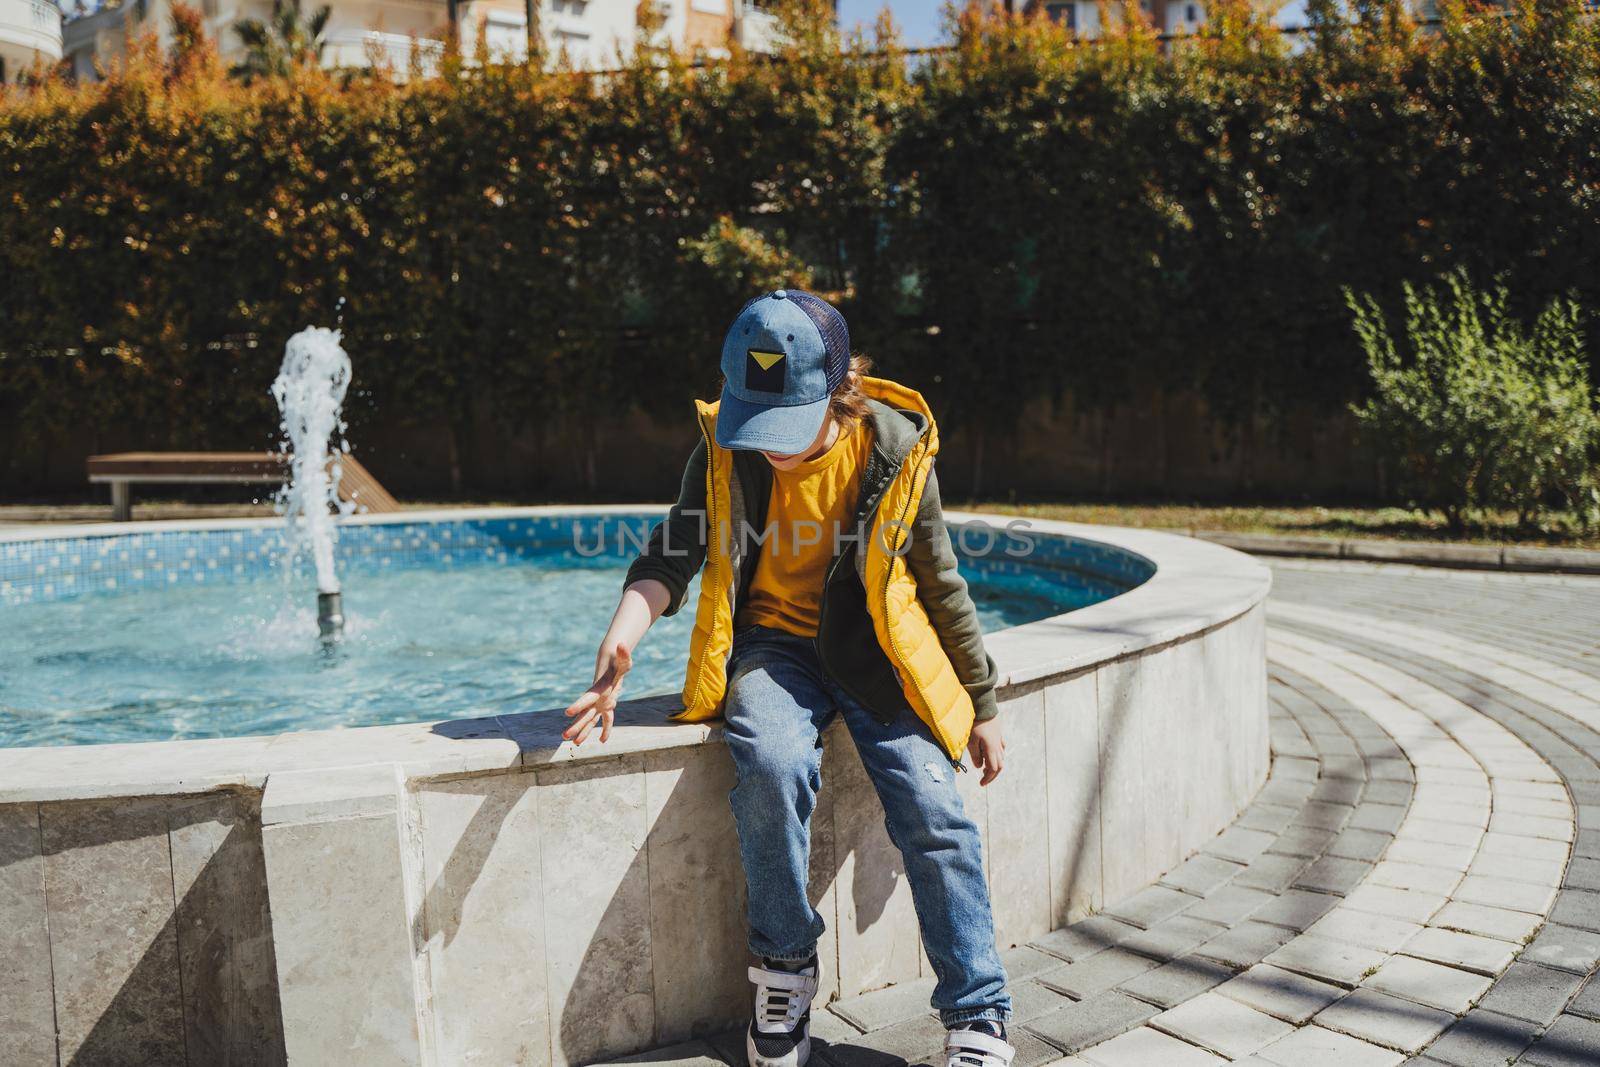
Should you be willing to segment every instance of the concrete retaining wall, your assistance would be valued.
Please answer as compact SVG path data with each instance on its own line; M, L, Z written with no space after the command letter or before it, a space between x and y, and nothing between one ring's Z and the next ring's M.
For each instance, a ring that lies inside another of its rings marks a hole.
M9 1064L584 1064L739 1023L746 1015L743 880L728 799L732 766L715 726L666 723L670 699L629 703L607 747L562 745L560 713L214 741L0 751L0 1061ZM1162 534L1038 523L1035 530L1117 544L1156 562L1155 577L1111 601L992 635L1008 743L1007 771L987 789L964 775L965 800L982 829L1000 945L1028 940L1147 885L1227 825L1264 779L1268 762L1262 604L1269 580L1263 567L1225 548ZM822 798L814 818L812 896L829 926L823 961L827 996L847 996L928 973L903 868L886 834L882 810L841 723L826 732Z

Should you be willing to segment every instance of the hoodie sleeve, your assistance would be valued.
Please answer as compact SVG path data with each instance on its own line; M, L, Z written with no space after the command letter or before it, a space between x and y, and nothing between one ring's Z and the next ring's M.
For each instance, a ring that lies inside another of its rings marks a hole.
M978 616L966 583L958 569L957 560L944 519L935 473L930 468L913 530L906 561L916 583L918 596L964 689L971 695L977 722L992 718L999 712L994 692L998 673L993 659L986 652Z
M623 588L643 578L657 579L667 587L671 599L662 617L674 615L683 606L688 586L703 564L706 554L706 500L707 448L703 437L688 459L682 478L679 497L665 518L653 528L644 549L628 568Z

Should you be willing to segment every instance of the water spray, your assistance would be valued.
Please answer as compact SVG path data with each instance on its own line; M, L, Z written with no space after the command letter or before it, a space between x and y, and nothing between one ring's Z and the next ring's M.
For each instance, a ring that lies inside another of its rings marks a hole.
M279 495L279 505L287 520L286 532L293 556L308 548L315 566L318 589L318 627L324 644L339 642L344 626L342 592L335 569L334 548L338 535L333 513L344 513L338 494L342 445L329 454L333 436L345 429L340 410L351 378L351 362L342 347L340 331L310 326L288 340L280 373L270 389L282 413L282 429L289 456L289 478Z

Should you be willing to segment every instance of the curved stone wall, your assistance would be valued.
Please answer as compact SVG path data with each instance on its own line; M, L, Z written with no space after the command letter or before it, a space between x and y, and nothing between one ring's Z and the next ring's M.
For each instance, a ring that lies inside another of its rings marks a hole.
M736 1025L745 1015L743 883L728 799L732 770L715 725L667 724L668 699L629 702L608 745L562 745L559 712L211 741L0 750L0 1019L0 1062L15 1063L565 1064L590 1062ZM992 634L1008 743L1007 771L987 789L964 775L968 807L982 827L1000 944L1021 944L1154 881L1228 824L1263 781L1268 759L1262 609L1269 573L1247 557L1215 545L1157 533L1034 521L1031 534L1098 543L1148 560L1155 573L1132 591L1085 609ZM928 974L906 883L876 798L839 722L825 735L824 790L814 819L812 893L829 926L823 954L827 997L847 996Z

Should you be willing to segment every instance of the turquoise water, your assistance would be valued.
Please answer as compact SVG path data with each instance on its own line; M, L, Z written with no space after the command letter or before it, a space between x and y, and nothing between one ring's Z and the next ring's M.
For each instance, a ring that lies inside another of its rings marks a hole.
M410 561L406 567L354 566L346 576L347 640L330 654L317 645L313 588L304 577L291 582L269 566L211 578L4 605L0 633L0 747L78 744L234 736L526 712L563 706L585 689L592 675L594 651L619 594L625 567L620 559L581 559L568 552L524 548L507 555L502 546L490 553ZM1132 585L1057 566L1023 566L974 562L968 576L988 633L1093 603ZM684 611L657 624L646 638L626 687L628 697L674 692L680 683L693 615L693 600Z

